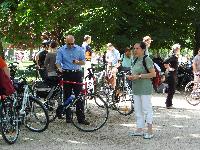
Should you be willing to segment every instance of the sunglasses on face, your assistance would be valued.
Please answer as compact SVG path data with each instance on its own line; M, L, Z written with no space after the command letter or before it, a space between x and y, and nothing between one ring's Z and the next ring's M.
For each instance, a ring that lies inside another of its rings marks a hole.
M67 43L67 45L71 46L75 44L73 43Z

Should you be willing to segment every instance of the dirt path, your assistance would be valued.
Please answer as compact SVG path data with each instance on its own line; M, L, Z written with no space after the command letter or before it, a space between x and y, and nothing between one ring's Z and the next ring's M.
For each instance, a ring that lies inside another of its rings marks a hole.
M152 96L152 101L154 108L154 123L155 137L150 140L145 140L141 137L133 137L129 136L129 131L133 131L135 128L135 120L133 114L129 116L125 117L120 115L114 111L110 111L110 115L109 119L107 123L103 128L98 131L91 133L86 133L78 131L72 124L67 124L62 120L57 120L49 125L48 130L42 133L34 133L30 131L23 127L21 130L19 138L16 144L12 145L8 145L2 140L0 140L0 150L94 150L134 150L179 150L199 150L200 144L200 106L193 107L188 104L187 103L182 95L176 95L173 102L176 109L172 109L168 110L164 108L165 95L160 95L156 94Z

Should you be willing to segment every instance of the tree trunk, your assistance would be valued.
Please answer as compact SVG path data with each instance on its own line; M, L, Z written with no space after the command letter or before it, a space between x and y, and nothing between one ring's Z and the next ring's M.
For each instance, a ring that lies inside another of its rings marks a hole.
M2 43L3 44L1 40L0 41L0 55L4 60L4 54L3 47Z
M197 56L198 50L200 47L200 22L196 24L195 38L195 46L193 52L194 57L196 54Z
M29 57L29 61L32 61L33 49L31 47Z

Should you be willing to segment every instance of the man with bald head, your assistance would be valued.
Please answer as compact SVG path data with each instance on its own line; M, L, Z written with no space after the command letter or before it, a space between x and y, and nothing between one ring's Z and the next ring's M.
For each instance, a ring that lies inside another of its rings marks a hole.
M78 82L82 82L82 81L83 74L81 70L81 65L84 65L85 63L85 54L81 47L75 44L75 41L74 36L70 35L68 35L65 40L66 44L59 49L57 53L56 60L56 65L59 71L63 73L63 80L66 81ZM83 86L71 84L64 84L64 101L72 95L72 89L76 97L78 96ZM89 125L89 121L88 123L85 119L84 110L84 105L82 101L78 101L76 105L76 111L78 122L81 124ZM71 110L69 107L66 111L66 121L67 123L71 123ZM61 118L61 115L63 108L62 106L59 106L57 110L57 114L58 118Z

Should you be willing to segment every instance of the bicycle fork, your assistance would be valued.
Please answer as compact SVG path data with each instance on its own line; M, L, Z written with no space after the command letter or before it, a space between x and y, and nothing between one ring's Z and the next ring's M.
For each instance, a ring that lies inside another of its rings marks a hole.
M29 98L28 89L29 91L28 86L29 85L25 85L24 87L25 91L24 89L24 94L22 103L22 107L19 112L21 114L19 115L23 115L27 112L25 112L26 104Z

